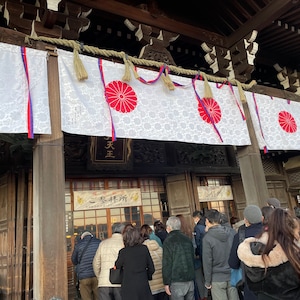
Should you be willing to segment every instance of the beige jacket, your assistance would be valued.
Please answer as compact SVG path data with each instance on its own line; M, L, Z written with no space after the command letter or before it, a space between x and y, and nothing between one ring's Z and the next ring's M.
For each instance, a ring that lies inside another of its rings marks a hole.
M109 269L113 267L118 256L119 250L124 247L122 234L118 233L114 233L111 238L101 241L98 248L93 260L93 268L98 280L98 287L109 287L111 286L116 287L120 287L120 284L111 284L109 280Z
M152 280L149 281L149 283L152 294L156 294L164 291L164 286L162 276L162 258L163 250L155 240L152 240L146 239L143 244L147 246L154 264L155 270L155 271L152 277Z
M268 235L266 231L262 236L258 239L254 237L250 237L244 240L239 246L237 252L239 258L246 266L250 267L267 268L271 267L275 267L288 261L288 259L285 253L280 244L276 240L274 247L266 257L264 262L261 255L254 255L251 250L250 246L251 242L261 242L262 244L266 244L268 240Z

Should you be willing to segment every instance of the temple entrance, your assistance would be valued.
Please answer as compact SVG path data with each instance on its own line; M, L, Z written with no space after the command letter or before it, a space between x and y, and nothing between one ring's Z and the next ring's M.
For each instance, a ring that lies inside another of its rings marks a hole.
M165 178L136 178L73 180L67 180L65 189L66 221L67 254L69 299L76 299L75 278L74 267L71 261L71 255L77 240L84 231L90 231L93 235L101 240L104 240L112 235L111 227L113 223L118 222L132 223L139 227L144 224L153 225L155 220L160 220L165 223L169 215L183 214L192 223L191 215L193 210L198 208L196 204L198 201L199 208L204 210L214 208L226 214L229 218L236 213L233 197L231 192L230 177L206 177L194 176L192 182L190 177L186 174L181 175L172 176ZM128 193L131 191L135 192L139 195L128 200ZM122 207L122 201L128 203Z
M67 249L68 283L69 299L76 299L75 278L74 267L71 261L71 257L74 246L81 234L85 231L89 231L95 236L101 240L108 238L112 235L112 224L116 222L125 222L132 223L138 226L145 224L153 225L155 220L163 220L163 217L168 215L166 197L166 193L163 179L159 178L127 179L101 179L79 180L70 180L66 181L65 197L66 209L66 227ZM109 199L118 197L124 200L127 190L138 190L140 197L140 204L135 206L134 202L125 207L114 207L116 199L108 205L104 193L109 193ZM90 209L94 205L92 197L96 192L101 197L102 203L109 207L104 208L98 207L94 209ZM84 196L91 200L85 201L90 203L82 204L80 208L74 199L77 194L81 195L84 203Z
M200 207L203 212L210 209L215 209L222 213L226 215L229 221L232 216L237 216L236 204L235 204L231 181L230 177L226 176L214 177L195 176L193 179L195 188L194 188L197 194L197 198L200 203Z

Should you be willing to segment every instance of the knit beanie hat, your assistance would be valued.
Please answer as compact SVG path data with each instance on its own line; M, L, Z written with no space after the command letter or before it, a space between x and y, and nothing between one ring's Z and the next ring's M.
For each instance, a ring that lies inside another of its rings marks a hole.
M244 210L243 214L244 214L245 219L247 219L250 224L254 224L262 222L262 214L261 210L258 206L254 205L248 205Z
M268 205L273 207L274 208L279 208L281 206L280 201L276 198L271 198L267 199L267 201Z

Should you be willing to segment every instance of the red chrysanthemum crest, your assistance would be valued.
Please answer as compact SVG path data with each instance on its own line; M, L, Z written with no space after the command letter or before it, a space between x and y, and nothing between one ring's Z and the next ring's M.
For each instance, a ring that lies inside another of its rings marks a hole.
M201 118L206 122L210 124L212 123L211 120L216 124L221 120L222 115L220 107L218 103L212 98L202 98L202 102L205 106L206 110L204 108L201 103L200 101L198 104L198 111L199 113ZM209 115L207 113L208 111ZM210 114L210 118L209 116Z
M297 131L297 126L296 122L294 118L289 112L285 111L280 111L278 115L278 120L279 124L283 130L287 132L288 133L293 133Z
M115 80L115 81L110 82L106 87L106 95L109 106L119 112L126 113L133 111L137 105L137 97L135 92L132 88L131 86L124 82Z

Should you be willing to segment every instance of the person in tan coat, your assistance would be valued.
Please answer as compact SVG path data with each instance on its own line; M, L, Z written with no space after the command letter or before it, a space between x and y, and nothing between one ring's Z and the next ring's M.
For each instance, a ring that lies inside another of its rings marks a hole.
M122 234L125 225L121 223L115 223L112 227L112 231L113 233L111 237L101 242L97 250L93 260L93 266L94 272L98 280L98 299L105 300L121 300L121 284L111 284L109 277L109 269L113 267L117 258L120 249L124 248L124 244Z
M143 244L147 246L154 264L155 270L154 274L152 275L152 279L149 283L150 287L153 297L154 300L164 300L168 299L168 295L165 292L162 276L162 260L163 250L155 240L151 240L149 239L149 235L145 232L141 232L141 234L144 240Z

